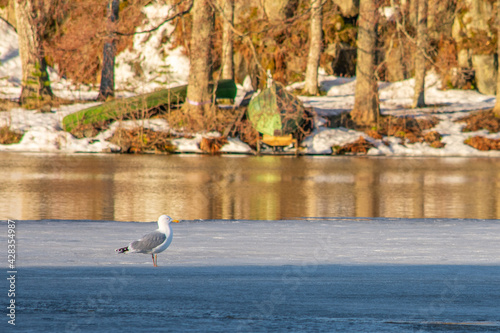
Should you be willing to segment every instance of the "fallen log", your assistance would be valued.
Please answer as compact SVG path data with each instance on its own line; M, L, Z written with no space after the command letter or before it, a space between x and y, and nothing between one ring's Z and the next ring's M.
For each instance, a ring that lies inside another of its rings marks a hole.
M185 102L187 93L187 85L184 85L168 89L164 89L149 93L126 98L115 99L71 114L63 118L62 123L64 130L69 132L79 125L91 124L99 122L104 122L127 117L136 114L136 115L155 108L164 107L167 109L178 107ZM234 99L236 95L237 89L233 80L220 80L217 84L215 93L216 99ZM210 90L214 89L212 84Z

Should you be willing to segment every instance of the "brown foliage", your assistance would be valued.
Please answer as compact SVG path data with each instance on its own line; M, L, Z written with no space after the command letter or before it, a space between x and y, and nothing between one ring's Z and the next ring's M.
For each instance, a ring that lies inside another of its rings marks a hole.
M442 137L441 136L437 131L428 131L424 136L425 143L426 142L431 143L436 141L440 141Z
M338 148L332 147L333 153L333 154L337 155L352 154L366 154L370 148L374 147L375 146L364 138L365 137L360 136L359 139L354 142L344 145Z
M46 28L46 38L45 49L49 65L58 64L59 74L80 83L96 83L99 78L102 60L103 45L109 34L107 27L107 1L97 0L81 0L77 1L63 1L52 14L54 18L51 25ZM146 0L127 0L120 5L119 19L116 23L116 30L123 33L132 33L143 19L142 8L147 2ZM116 50L119 52L132 45L132 36L122 36L116 39Z
M404 138L410 135L411 138L416 137L423 142L423 132L434 127L439 121L436 117L418 117L404 116L400 117L396 116L385 116L380 118L377 127L371 128L356 125L352 120L349 112L345 112L337 115L326 117L329 123L329 128L344 127L350 129L361 130L365 131L366 134L376 139L380 139L384 136L394 136Z
M379 126L375 128L370 128L360 127L353 123L348 112L334 116L328 117L330 123L330 127L344 127L357 130L364 130L365 134L375 139L382 139L386 136L392 136L401 138L409 143L426 142L435 148L439 148L444 147L444 143L441 143L441 135L435 131L425 132L434 127L439 121L436 117L426 118L404 117L386 116L381 118L379 122Z
M468 132L477 131L482 129L486 129L491 133L496 133L500 131L500 118L497 118L491 109L486 111L479 111L471 114L465 117L459 119L458 122L465 122L466 126L461 130L464 132Z
M454 76L455 76L454 71L458 67L457 56L457 50L456 43L453 39L449 38L443 38L439 41L438 52L435 65L439 72L441 76L442 86L448 88L457 88Z
M381 131L383 135L402 137L401 133L407 134L412 133L418 137L423 137L423 131L427 130L433 127L437 124L439 120L435 117L427 118L406 117L401 117L387 116L382 119L379 131Z
M365 131L365 135L366 134L375 139L382 139L383 137L383 135L379 133L380 132L373 129L369 129Z
M23 137L23 133L22 133L18 131L11 130L8 126L2 126L4 127L0 127L0 144L8 144L19 143Z
M464 141L464 143L472 147L482 151L495 150L500 150L500 139L492 139L486 138L482 136L476 136L468 139Z
M436 117L426 118L402 117L396 117L388 116L383 120L381 128L378 132L385 136L394 136L405 140L409 143L426 142L435 148L440 148L444 147L444 143L441 143L441 136L437 131L432 131L425 133L424 132L432 128L440 121Z
M105 122L104 121L100 122L84 124L80 124L73 128L70 132L73 136L80 139L83 138L90 138L96 136L100 132L104 130L108 129L109 122Z
M221 147L228 142L227 138L223 137L211 138L203 137L199 145L200 149L205 152L213 155L219 153Z
M446 145L441 141L442 136L436 131L428 131L424 136L424 138L425 142L429 143L431 147L436 148L442 148Z
M242 141L246 143L254 149L257 147L257 143L259 138L259 132L253 128L253 127L249 120L245 119L235 124L235 133L238 133L241 140Z

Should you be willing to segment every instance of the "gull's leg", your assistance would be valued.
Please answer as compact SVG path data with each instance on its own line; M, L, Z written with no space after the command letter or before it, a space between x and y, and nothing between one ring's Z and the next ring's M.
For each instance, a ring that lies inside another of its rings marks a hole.
M156 255L152 254L152 258L154 267L156 267L155 256Z

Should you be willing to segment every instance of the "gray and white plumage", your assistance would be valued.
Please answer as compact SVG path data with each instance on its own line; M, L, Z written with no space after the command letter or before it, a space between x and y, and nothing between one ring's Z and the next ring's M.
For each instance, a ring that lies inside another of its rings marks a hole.
M122 253L137 253L152 254L153 266L157 267L157 254L164 251L172 243L173 233L170 223L173 222L178 223L178 220L174 220L170 217L166 215L161 215L158 220L158 229L145 235L138 240L132 242L126 247L116 249L117 252Z

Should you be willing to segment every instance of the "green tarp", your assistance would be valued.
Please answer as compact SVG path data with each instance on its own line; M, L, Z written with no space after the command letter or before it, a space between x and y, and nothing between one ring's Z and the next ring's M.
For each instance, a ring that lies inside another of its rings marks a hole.
M252 126L260 133L275 136L281 136L294 133L301 125L304 121L304 107L299 99L285 90L283 86L279 84L273 83L271 87L265 89L250 102L247 113Z

